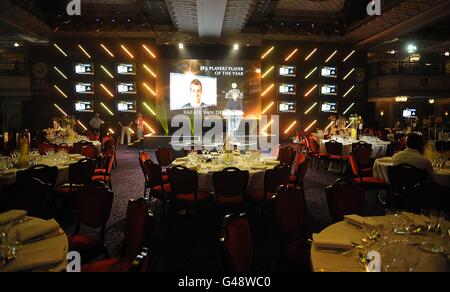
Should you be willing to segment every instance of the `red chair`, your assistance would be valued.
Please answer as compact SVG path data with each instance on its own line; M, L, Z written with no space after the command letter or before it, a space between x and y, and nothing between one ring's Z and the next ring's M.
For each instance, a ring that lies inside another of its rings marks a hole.
M299 154L297 158L296 165L296 170L295 174L290 176L289 179L289 184L293 185L294 189L298 187L299 187L304 190L304 179L306 175L308 170L309 160L305 154Z
M285 148L281 148L277 159L282 164L292 167L296 157L296 151L291 147L283 147Z
M96 169L94 173L94 176L92 176L92 181L102 181L108 185L111 190L112 190L112 185L111 178L113 167L114 159L113 161L113 156L107 156L109 157L104 157L103 162L103 168Z
M43 143L39 145L39 151L40 155L46 155L48 152L55 151L55 149L56 145L45 143Z
M222 228L222 233L220 241L223 248L224 260L224 264L229 272L238 273L250 272L252 270L253 262L253 243L248 220L245 213L238 216L234 215L229 215L225 217Z
M341 163L341 168L343 173L344 167L348 160L348 157L344 156L343 155L343 144L333 140L332 140L325 143L326 150L328 155L330 155L325 159L329 162L333 162L332 161L336 162Z
M71 153L69 154L82 154L82 152L83 148L89 145L94 145L90 142L86 141L79 141L81 142L74 143L72 148L71 149Z
M16 172L16 182L19 184L23 184L27 182L32 178L36 178L47 184L53 192L55 187L58 175L58 167L52 167L45 165L36 165L24 170Z
M96 262L82 266L81 271L84 272L127 272L133 267L133 263L136 258L141 255L143 248L148 247L148 240L152 232L153 216L149 209L149 203L144 197L137 200L131 200L128 202L126 227L124 241L123 240L124 248L120 257L108 259Z
M279 233L282 253L289 262L295 265L296 269L304 271L309 271L310 261L309 262L310 245L306 239L305 228L306 206L305 201L304 190L292 189L282 185L274 196L270 200L273 217Z
M173 161L173 155L171 149L170 149L163 147L159 147L156 151L156 155L158 163L162 168L165 168L171 165Z
M320 151L320 147L317 141L311 136L308 139L311 150L307 153L307 156L313 160L317 162L317 170L319 170L320 164L322 161L327 159L329 155L326 153L321 153Z
M215 197L216 205L222 207L227 208L236 208L242 210L244 205L244 196L246 192L249 179L249 171L242 171L236 168L227 168L220 172L215 172L213 175L213 183L215 192L211 195Z
M167 202L172 198L172 188L171 184L164 182L161 166L154 163L151 159L144 161L144 169L148 178L149 178L148 185L149 190L150 188L149 196L157 199L163 202L163 209L162 211L163 215L163 219L165 218L165 214Z
M358 158L358 153L349 155L349 160L350 164L354 177L353 182L359 185L366 190L389 190L389 184L384 180L379 178L373 177L373 170L370 168L363 168L365 169L360 168L360 164Z
M99 152L97 148L93 145L92 144L85 146L82 148L81 155L91 159L95 160L98 158Z
M349 215L356 214L364 217L365 199L365 193L363 189L359 186L351 181L344 179L339 179L332 185L326 188L326 194L328 206L333 222L335 223L343 221L345 215Z
M85 159L81 160L76 163L69 165L69 183L64 185L57 188L55 192L58 193L74 193L80 190L81 188L90 183L95 171L95 161L86 157Z
M102 253L107 259L109 255L108 249L105 243L106 225L109 219L114 195L103 182L97 181L84 187L80 192L78 198L78 221L74 235L69 236L69 250L80 252L81 258L84 263L101 255ZM100 232L94 235L90 234L80 234L81 226L84 226L95 229L99 229Z

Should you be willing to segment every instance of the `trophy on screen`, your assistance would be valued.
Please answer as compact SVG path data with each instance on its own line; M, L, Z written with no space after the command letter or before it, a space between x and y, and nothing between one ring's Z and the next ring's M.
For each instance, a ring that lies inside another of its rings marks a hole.
M228 100L226 108L223 113L223 115L227 121L227 136L231 138L232 142L237 140L237 133L239 129L241 121L244 115L243 108L243 103L242 101L244 97L242 92L238 89L238 85L235 83L232 84L232 89L226 93L225 98Z

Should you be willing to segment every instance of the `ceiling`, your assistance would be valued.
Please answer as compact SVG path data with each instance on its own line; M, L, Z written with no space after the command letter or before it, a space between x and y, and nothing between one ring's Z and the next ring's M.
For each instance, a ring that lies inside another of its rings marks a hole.
M0 42L9 42L13 40L20 40L28 42L44 42L55 37L152 37L159 43L193 42L216 43L225 43L238 42L257 45L266 40L297 40L351 42L363 47L378 45L400 37L411 37L415 34L431 40L438 38L450 41L446 20L450 14L450 0L382 0L384 13L380 16L368 16L366 10L368 0L183 0L82 0L82 15L69 17L66 13L65 1L43 0L1 0L0 5ZM433 35L426 30L438 30L440 26L441 31Z

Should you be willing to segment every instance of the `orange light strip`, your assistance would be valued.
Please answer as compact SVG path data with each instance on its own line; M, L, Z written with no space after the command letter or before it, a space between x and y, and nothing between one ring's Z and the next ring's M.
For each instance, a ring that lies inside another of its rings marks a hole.
M345 128L348 129L353 125L354 121L351 121L347 127Z
M56 85L54 85L54 87L63 97L68 98L68 96Z
M61 52L65 57L69 57L68 56L65 52L66 51L62 50L55 42L54 46L57 50Z
M354 50L342 61L345 62L357 51Z
M271 107L276 103L272 102L261 112L262 115L266 114Z
M312 109L314 109L318 104L318 102L317 102L311 106L305 113L306 116Z
M309 78L318 68L319 67L315 67L310 73L307 73L309 74L305 76L305 80Z
M112 116L114 116L114 113L102 102L100 103L103 108Z
M86 56L90 59L91 59L91 57L87 51L79 44L78 46Z
M286 129L287 130L283 133L288 134L293 127L297 124L297 121L295 121Z
M285 62L289 61L298 51L298 49L295 49L285 60Z
M53 105L65 116L69 116L56 104Z
M58 68L55 66L54 65L54 70L58 72L64 79L68 80L67 76Z
M144 121L143 123L152 133L153 134L157 133L149 126L147 122Z
M110 71L106 69L106 66L105 68L102 64L101 67L106 74L112 79L114 79L114 77Z
M334 123L336 122L332 121L325 129L326 132L333 124Z
M305 130L305 132L306 132L312 128L317 122L317 120L316 120L310 124Z
M109 133L114 135L115 133L111 128L107 131L109 131Z
M157 96L156 92L151 89L144 81L143 83L144 87L147 87L145 88L155 96Z
M101 82L100 86L104 89L104 91L108 93L108 95L111 95L109 96L114 97L113 93L103 84Z
M276 47L272 47L262 55L261 59L263 59L267 57L275 48Z
M263 79L272 71L274 71L272 70L276 67L274 66L273 66L267 70L261 77Z
M327 63L336 55L338 51L336 49L328 58L325 62L326 63Z
M121 47L130 57L130 58L134 59L134 55L123 45L121 45Z
M155 78L157 78L157 76L148 66L144 64L143 67Z
M148 111L150 111L155 117L156 115L156 113L152 110L153 109L144 102L143 103L144 107L146 107Z
M343 115L346 115L355 104L356 103L352 103L344 112Z
M156 55L145 45L142 45L143 48L155 59L156 59Z
M305 95L305 97L307 97L319 86L317 84L313 86Z
M354 68L342 79L345 80L355 71L355 68Z
M316 47L305 59L305 61L307 61L316 53L318 49Z
M275 84L271 84L262 94L261 96L263 97L264 96L271 90L274 88Z
M355 85L353 85L344 95L343 97L345 98L349 93L350 95L350 93L355 87Z
M86 126L80 121L79 120L77 121L80 126L86 131L88 130Z
M261 132L265 132L273 123L275 121L271 120L261 131Z
M101 46L113 59L115 57L113 53L103 44L101 44Z

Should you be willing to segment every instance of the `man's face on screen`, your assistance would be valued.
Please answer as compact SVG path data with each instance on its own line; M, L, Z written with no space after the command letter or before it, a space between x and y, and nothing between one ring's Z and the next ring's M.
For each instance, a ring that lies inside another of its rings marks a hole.
M191 94L191 104L194 106L200 106L202 102L202 86L200 85L193 84L192 83L190 92Z

